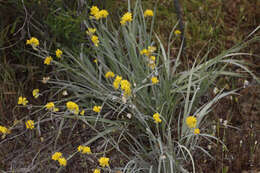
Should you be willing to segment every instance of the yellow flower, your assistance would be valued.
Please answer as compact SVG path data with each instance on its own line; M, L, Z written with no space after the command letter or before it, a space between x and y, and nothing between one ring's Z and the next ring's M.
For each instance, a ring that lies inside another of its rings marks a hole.
M175 35L180 35L181 33L181 31L180 30L176 30L174 31Z
M131 22L132 20L132 13L128 12L124 14L122 18L121 16L121 22L120 20L121 25L125 25L127 21L128 22Z
M34 121L33 120L29 120L25 122L26 127L27 129L31 129L31 131L34 127Z
M105 166L109 166L109 162L108 164L109 160L109 158L105 157L101 157L99 160L99 162L100 166L105 167Z
M79 112L79 106L74 102L70 101L69 100L66 104L68 110L69 110L73 113L77 115Z
M156 59L156 57L154 56L150 56L150 60L154 62Z
M194 134L200 134L200 130L201 129L198 128L194 129Z
M150 53L154 53L152 52L156 51L156 47L154 46L148 46L148 52Z
M46 109L52 111L56 108L55 107L54 102L48 102L45 106Z
M117 89L119 88L120 83L122 79L122 77L117 75L113 83L114 88Z
M85 32L90 36L91 36L96 32L96 28L87 28L89 29Z
M80 115L84 116L85 112L85 110L82 110L80 113Z
M100 169L95 169L93 173L101 173Z
M157 84L159 81L157 77L152 77L151 80L153 84Z
M95 59L92 61L97 64L99 62L97 61L99 60Z
M140 54L143 55L144 54L148 56L149 54L147 49L142 49L144 50L141 50Z
M52 160L57 160L62 157L62 153L60 152L55 152L52 156Z
M106 78L112 78L116 75L111 71L108 71L105 75Z
M50 64L53 59L51 56L49 56L45 58L44 63L44 64L49 65L50 65Z
M159 113L155 113L153 116L153 118L156 124L157 123L161 123L162 121L160 118L160 114Z
M10 133L10 130L7 128L3 126L0 126L0 132L4 134Z
M22 97L21 95L18 99L18 104L20 105L21 104L25 106L28 102L26 98L27 97Z
M196 117L192 116L188 116L186 119L186 123L189 128L195 128L196 126L197 121Z
M32 95L36 98L38 98L40 94L39 93L39 89L35 89L32 91Z
M31 47L36 48L39 44L39 40L37 38L33 37L31 37L31 39L26 41L26 46L27 44L33 46Z
M90 14L94 16L98 13L99 13L99 8L96 6L92 6L90 10Z
M131 94L131 85L129 81L127 80L123 80L120 82L121 88L124 92L124 96L130 96Z
M59 159L58 157L58 161L61 166L66 166L67 165L67 161L64 157L60 157Z
M83 154L87 154L85 153L90 154L92 153L90 147L80 145L79 147L78 145L78 151L82 153Z
M101 110L101 106L94 106L93 109L93 111L99 113Z
M106 18L109 14L107 10L103 10L99 11L99 13L100 17L101 15L101 18Z
M149 9L147 9L144 13L144 17L147 17L152 16L150 17L154 16L153 11Z
M96 47L98 47L99 41L99 40L98 36L94 35L91 37L91 39L92 41Z
M152 46L148 46L148 49L145 49L141 50L140 54L141 52L141 55L145 54L146 56L150 56L156 49L156 47Z
M57 49L56 52L56 56L59 58L61 58L61 55L64 53L59 49Z

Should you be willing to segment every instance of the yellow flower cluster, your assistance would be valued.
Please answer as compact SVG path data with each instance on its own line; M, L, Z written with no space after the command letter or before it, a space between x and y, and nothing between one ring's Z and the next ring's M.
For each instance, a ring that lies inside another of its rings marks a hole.
M108 71L105 75L106 78L111 78L115 77L115 75L112 71Z
M18 99L18 105L20 105L20 104L25 106L28 102L29 101L25 98L27 97L23 97L21 95Z
M181 31L180 30L176 30L174 31L175 35L180 35L181 33Z
M63 156L62 158L62 153L60 152L55 152L52 156L52 160L58 161L61 166L66 166L67 165L67 161Z
M0 125L0 132L4 134L9 134L10 132L10 130L9 129L5 127Z
M200 133L200 129L199 128L195 128L197 124L197 118L193 116L188 116L186 119L186 123L189 128L194 128L194 134L199 134Z
M59 111L59 109L55 107L54 102L48 102L44 107L48 110L55 112Z
M40 94L39 93L39 89L34 89L32 92L33 97L38 98Z
M75 115L79 114L79 106L74 102L70 101L69 100L66 104L68 110L75 114Z
M120 83L122 91L123 89L124 95L125 96L130 96L131 94L131 85L129 81L127 80L122 80Z
M81 145L79 146L78 147L78 152L81 152L83 154L91 154L92 153L90 147Z
M148 49L144 49L140 51L142 52L140 52L142 56L143 54L149 57L150 55L151 57L151 55L155 50L156 52L156 47L152 46L148 46Z
M25 123L27 129L32 129L30 130L34 129L34 121L32 120L27 120Z
M51 56L47 56L44 61L44 64L49 65L50 65L50 64L53 59Z
M39 47L39 40L37 38L33 37L31 37L31 39L26 41L26 45L30 45L35 49L38 45Z
M109 158L105 157L101 157L99 160L99 163L101 167L102 167L108 166L109 168L109 164L108 161L109 163Z
M130 12L125 13L121 18L121 22L120 20L121 25L125 25L127 21L128 22L131 22L132 20L132 13Z
M96 47L98 47L99 41L99 40L98 36L94 35L92 37L91 35L91 40Z
M144 12L144 17L150 17L154 16L154 14L152 10L148 9Z
M93 173L101 173L100 169L95 169Z
M80 115L84 116L83 115L85 114L85 110L82 110L80 113Z
M152 76L151 81L153 84L157 84L159 81L157 77L153 77Z
M58 58L62 58L61 57L63 53L60 49L57 49L55 53L56 53L56 57Z
M117 75L113 83L114 88L117 90L119 88L121 80L122 80L122 77Z
M93 109L93 111L97 113L101 112L101 106L94 106Z
M90 10L90 14L91 14L90 18L94 18L94 19L98 20L102 18L106 18L109 14L107 10L98 10L100 9L96 6L92 6Z
M96 32L96 28L88 28L88 30L86 32L87 35L91 36Z
M161 123L162 121L160 118L160 114L159 113L155 113L153 116L153 118L156 124L157 123Z

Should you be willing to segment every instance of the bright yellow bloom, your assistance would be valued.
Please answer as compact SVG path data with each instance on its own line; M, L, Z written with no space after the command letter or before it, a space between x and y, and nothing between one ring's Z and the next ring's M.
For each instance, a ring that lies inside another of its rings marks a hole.
M60 157L59 159L58 157L58 161L61 166L66 166L67 165L67 161L64 157Z
M69 100L66 104L68 110L69 110L73 113L77 115L79 112L79 106L74 102L70 101Z
M80 115L84 116L85 112L85 110L82 110L80 113Z
M101 106L94 106L93 109L93 111L99 113L101 110Z
M111 71L108 71L105 75L106 78L112 78L116 75Z
M153 84L157 84L159 81L157 77L152 77L151 80Z
M124 96L130 96L131 94L131 85L129 81L127 80L123 80L120 82L121 88L124 92Z
M44 63L44 64L49 65L50 65L50 64L53 59L51 56L49 56L45 58Z
M52 156L52 160L56 160L55 161L62 157L62 153L60 152L55 152Z
M61 58L61 55L64 53L59 49L57 49L56 52L56 56L59 58Z
M153 116L153 118L156 124L157 123L161 123L162 121L160 118L160 114L159 113L155 113Z
M197 121L196 117L192 116L188 116L186 119L186 123L189 128L195 128L196 126Z
M101 173L100 169L95 169L93 173Z
M152 16L150 17L154 16L153 11L149 9L147 9L144 13L144 17L147 17Z
M96 47L98 47L99 41L99 40L98 36L94 35L91 37L91 39L92 41Z
M99 13L99 8L96 6L92 6L90 10L90 14L94 16L98 13Z
M99 13L100 17L101 15L101 18L106 18L109 14L107 10L103 10L99 11Z
M10 130L7 128L3 126L0 126L0 132L4 134L10 133Z
M141 50L140 54L142 55L145 54L146 56L150 56L156 49L156 47L152 46L148 46L148 49L145 49Z
M144 50L141 50L140 54L143 55L143 54L148 55L148 50L146 49L142 49Z
M27 97L23 97L21 95L18 99L18 104L20 105L21 104L25 106L28 102L29 101L25 98Z
M92 61L97 64L99 62L97 61L99 60L95 59Z
M78 151L82 153L83 154L87 154L85 153L90 154L92 153L90 147L86 146L84 146L80 145L79 147L78 145Z
M198 128L194 129L194 134L200 134L200 130L201 129Z
M150 60L154 62L156 59L156 57L154 56L150 56Z
M181 33L181 31L180 30L176 30L174 31L175 35L180 35Z
M132 13L128 12L124 14L122 18L121 16L121 22L120 20L121 25L125 25L127 21L128 22L131 22L132 20Z
M26 41L26 46L28 44L32 46L34 48L36 48L39 44L39 40L37 38L33 37L31 37L31 39Z
M105 157L101 157L99 160L99 162L100 166L105 167L105 166L109 166L109 162L108 164L109 160L109 158Z
M34 127L34 121L33 120L29 120L25 122L26 127L27 129L31 129L31 131Z
M36 98L38 98L40 94L39 93L39 89L35 89L32 91L32 95Z
M156 51L156 47L154 46L148 46L148 52L150 53L154 53L152 52Z
M119 88L120 83L122 79L122 77L117 75L113 83L114 88L117 89Z
M96 32L96 28L87 28L89 29L85 32L90 36L91 36Z
M45 106L46 109L52 111L56 108L55 107L54 102L48 102Z

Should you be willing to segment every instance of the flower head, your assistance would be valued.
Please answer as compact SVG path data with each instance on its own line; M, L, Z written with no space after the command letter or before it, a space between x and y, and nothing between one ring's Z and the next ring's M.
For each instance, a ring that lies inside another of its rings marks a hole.
M49 56L45 58L44 63L44 64L49 65L50 65L50 64L53 59L51 56Z
M129 81L127 80L123 80L120 82L121 88L124 92L124 96L130 96L131 94L131 85Z
M89 29L85 32L90 36L91 36L96 32L96 28L87 28Z
M196 126L197 121L196 117L192 116L188 116L186 119L186 123L189 128L195 128Z
M101 112L101 106L94 106L93 109L93 111L97 113Z
M99 160L99 162L100 166L105 167L105 166L109 166L109 162L108 164L109 160L109 158L105 157L101 157Z
M201 129L198 128L194 129L194 134L200 134L200 130Z
M100 169L95 169L93 173L101 173Z
M117 75L113 83L114 88L117 89L119 88L120 83L122 79L122 77Z
M101 10L100 12L99 10L99 14L101 18L106 18L109 14L107 10Z
M93 15L89 17L92 18L96 18L94 19L99 20L101 18L106 18L109 14L107 10L98 10L100 9L96 6L92 6L90 10L90 14Z
M66 166L67 165L67 161L64 157L60 157L59 159L58 157L58 161L61 166Z
M28 102L29 101L25 98L27 97L23 97L21 95L18 99L18 105L22 104L23 105L25 106Z
M54 102L48 102L45 106L46 109L52 111L56 108L55 107Z
M98 13L99 13L99 8L96 6L92 6L90 10L90 14L94 16Z
M106 78L112 78L116 75L111 71L108 71L105 75Z
M153 11L149 9L147 9L144 13L144 17L147 17L152 16L150 17L154 16Z
M180 35L181 33L181 31L180 30L176 30L174 31L175 35Z
M52 156L52 160L57 160L62 157L62 153L60 152L55 152Z
M64 53L59 49L57 49L55 53L56 53L56 57L61 58L61 55Z
M82 153L83 154L91 154L92 153L90 147L81 145L79 146L78 147L78 151Z
M10 130L9 129L5 127L0 125L0 132L4 134L10 133Z
M153 84L157 84L159 81L157 77L152 77L151 80Z
M38 98L40 94L39 93L39 89L35 89L32 91L32 95L36 98Z
M25 123L27 129L31 129L31 131L34 127L34 121L32 120L27 120Z
M84 116L85 112L85 110L82 110L80 113L80 115Z
M155 113L153 116L153 118L156 124L157 123L161 123L162 121L160 118L160 114L159 113Z
M132 20L132 13L128 12L126 13L121 17L121 22L120 20L121 25L125 25L127 21L128 22L131 22Z
M91 40L94 44L97 48L98 47L99 41L99 40L98 36L94 35L91 37Z
M26 45L30 45L35 49L38 45L39 47L39 40L35 37L31 37L31 39L26 41Z
M68 110L69 110L73 113L77 115L79 112L79 106L74 102L70 101L69 100L66 104Z

